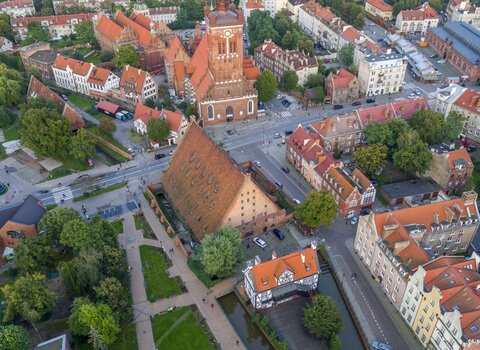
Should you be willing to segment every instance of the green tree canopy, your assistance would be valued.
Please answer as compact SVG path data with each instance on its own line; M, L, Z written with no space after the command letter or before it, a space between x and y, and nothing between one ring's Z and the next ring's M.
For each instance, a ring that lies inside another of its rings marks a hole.
M13 69L8 68L4 63L0 63L0 106L11 106L20 104L23 99L23 94L21 81L21 76L19 72Z
M47 30L42 26L41 22L29 22L28 25L27 37L26 42L29 44L42 41L49 41L49 34Z
M442 115L437 112L430 110L421 110L416 112L412 116L411 121L411 125L413 129L417 131L421 139L429 145L439 143L443 140L444 120Z
M277 81L273 74L269 71L265 71L257 77L256 86L258 93L258 97L259 101L266 102L272 100L275 95L277 88Z
M153 119L153 118L148 121L147 126L147 134L150 140L151 140L158 143L166 140L170 133L170 131L168 127L168 125L165 120L161 119Z
M420 141L416 142L399 149L393 156L394 165L399 169L408 174L413 175L417 173L424 173L428 168L432 159L432 155L428 148L427 144Z
M5 37L9 40L13 42L15 42L14 37L15 35L13 30L11 26L10 25L10 17L7 15L2 13L1 15L0 13L0 36L4 36Z
M0 350L30 350L30 338L28 333L25 328L15 325L6 325L4 326L0 326Z
M463 130L466 120L466 118L460 113L456 111L450 112L445 120L444 133L444 137L445 141L451 141L456 138Z
M74 219L66 222L60 235L60 243L78 252L94 247L99 248L99 249L106 245L113 246L116 238L116 235L110 224L106 221L101 219L98 216L93 218L91 222L87 222L80 219Z
M45 284L45 276L39 273L35 273L22 276L15 280L13 284L8 284L1 288L6 304L6 308L3 317L3 321L6 322L18 315L23 319L30 322L35 322L41 319L52 310L55 304L55 293L49 291Z
M138 68L140 66L140 62L139 57L134 47L130 45L126 45L119 48L116 53L115 56L112 61L115 65L117 67L122 68L126 65L127 65Z
M443 6L441 1L439 0L429 0L428 3L432 8L433 8L439 13L443 10Z
M59 267L62 283L70 294L73 296L92 295L93 288L98 284L102 277L101 269L102 253L92 248L92 249L86 249L79 252L77 256L68 261L61 263Z
M338 207L334 197L326 191L322 190L322 191L310 191L303 202L295 208L294 214L296 218L300 219L304 224L312 228L316 228L320 225L330 225L335 219Z
M365 133L368 144L379 144L384 145L390 148L395 144L392 131L387 124L381 124L377 122L374 122L367 125L364 131Z
M304 309L304 314L303 323L309 332L311 334L319 338L330 339L333 334L338 334L343 327L343 320L339 309L332 298L318 293Z
M284 88L288 91L295 89L298 83L298 76L296 72L294 71L285 71L282 78L282 84Z
M230 277L238 265L242 258L242 254L241 235L238 229L231 227L223 227L208 235L203 239L202 244L200 259L207 273L211 276L222 278Z
M410 127L406 121L402 119L396 118L389 118L385 124L388 127L392 134L392 138L394 142L394 147L398 147L398 143L397 141L399 137L407 132L407 130L410 130Z
M15 123L16 118L15 114L13 114L9 108L5 106L0 106L0 128L5 128Z
M94 29L93 21L84 21L86 22L82 22L75 25L75 29L77 38L80 43L85 44L97 45L97 41L95 36Z
M400 134L397 140L397 145L398 149L403 149L411 146L421 141L420 137L417 131L409 128L402 134Z
M360 148L353 153L353 159L358 165L366 174L370 176L374 176L384 165L385 161L387 157L387 146L380 144L372 144L365 147Z
M349 67L353 65L354 53L354 46L350 43L341 48L338 53L338 58L341 63L344 67Z
M98 301L107 305L119 316L122 321L127 321L131 318L132 312L130 305L128 293L127 293L119 280L114 277L108 277L102 280L101 280L98 286L94 287L95 294Z
M100 120L99 129L103 134L111 136L116 130L116 124L112 121L114 120L104 119Z
M45 235L46 235L53 244L58 245L60 238L60 234L62 231L65 224L70 221L74 219L79 219L80 217L79 213L75 209L71 208L61 208L57 207L52 210L47 211L40 221L38 226L40 231L46 231Z
M318 86L322 86L323 88L324 79L322 75L318 73L316 74L310 74L307 78L306 87L309 88L313 88Z
M92 158L95 154L95 148L96 140L83 128L78 130L76 134L72 137L70 146L71 148L70 152L73 157L78 160L85 160L88 158Z
M28 239L24 239L14 249L14 259L16 268L18 268L22 274L29 273L40 272L44 274L47 274L53 270L55 266L55 259L59 253L51 243L46 234L40 234Z

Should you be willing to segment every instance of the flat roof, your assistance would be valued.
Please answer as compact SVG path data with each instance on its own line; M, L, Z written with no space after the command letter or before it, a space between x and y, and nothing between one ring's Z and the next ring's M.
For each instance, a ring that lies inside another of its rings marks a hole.
M391 199L401 198L428 193L441 191L442 187L436 183L432 181L426 180L417 179L384 185L383 184L382 191Z

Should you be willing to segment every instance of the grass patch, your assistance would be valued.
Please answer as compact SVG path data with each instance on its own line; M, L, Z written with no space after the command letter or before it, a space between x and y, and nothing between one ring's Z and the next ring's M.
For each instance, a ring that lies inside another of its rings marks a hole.
M196 259L188 259L187 263L190 269L196 276L207 288L211 288L212 287L221 281L220 279L212 279L205 271L200 261Z
M137 131L133 128L132 128L127 131L124 132L125 136L132 141L138 144L139 144L145 140L145 135L135 132Z
M4 159L7 158L8 155L7 154L5 150L5 149L1 143L0 146L0 159Z
M218 349L218 347L208 327L197 310L189 307L182 307L165 314L155 316L152 320L152 327L154 338L156 348L164 350L191 349L202 350Z
M321 244L319 245L318 246L318 250L323 257L330 263L331 263L331 260L327 249L325 245Z
M54 209L59 205L55 204L50 204L46 206L47 211L49 211Z
M106 140L110 142L119 148L126 152L129 150L114 138L110 135L107 135L103 133L99 130L98 126L94 125L89 125L87 128L89 131L96 135L101 137Z
M95 103L90 99L89 98L78 95L69 95L68 100L86 112L90 111L91 107L94 106Z
M66 176L72 173L73 172L69 169L62 166L51 170L49 173L49 179L56 179L61 177Z
M122 233L124 232L123 225L123 218L122 220L118 220L110 223L110 224L114 230L117 235Z
M171 278L167 275L166 270L169 266L165 255L157 248L150 246L140 246L140 250L141 260L144 272L146 287L147 299L152 302L153 302L161 298L167 298L171 296L180 294L182 293L181 286L181 281L177 278Z
M119 189L124 187L127 183L127 181L125 181L114 185L103 188L95 189L94 190L90 192L86 192L82 195L74 198L72 202L77 202L85 199L93 197Z
M114 150L99 142L97 142L96 146L98 149L112 158L117 162L120 163L127 161L128 161L128 159Z
M90 63L95 64L101 63L100 54L100 52L98 51L94 51L96 52L84 59L85 61Z
M138 350L138 345L137 341L135 325L133 324L127 324L121 326L121 332L118 337L117 341L109 346L109 350Z
M135 228L138 230L143 229L143 237L149 239L157 239L151 227L144 216L144 215L139 214L141 215L136 215L134 216Z
M277 200L276 203L281 207L279 208L285 209L287 213L292 213L294 210L294 208L289 199L280 191L274 191L274 193L273 193Z
M21 126L19 121L17 117L17 122L12 125L8 127L3 129L5 141L3 142L14 141L12 140L17 140L20 138L19 135L19 131Z

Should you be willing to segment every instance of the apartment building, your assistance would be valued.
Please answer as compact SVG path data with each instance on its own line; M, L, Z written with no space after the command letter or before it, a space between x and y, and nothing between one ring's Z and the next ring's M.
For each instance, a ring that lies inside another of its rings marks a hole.
M52 67L54 77L56 85L71 91L77 92L85 95L89 95L90 91L88 80L90 74L95 67L93 64L81 61L61 55L58 55Z
M33 0L14 0L8 1L0 2L0 12L6 14L12 18L21 17L34 16L36 12Z
M342 69L335 73L331 72L325 79L324 85L325 87L325 98L324 103L338 104L347 102L358 99L360 97L359 82L357 77L350 72L344 69Z
M386 21L392 20L393 18L392 11L393 13L393 7L382 0L367 0L365 3L365 11L375 17L379 17Z
M403 55L388 53L384 55L370 55L360 62L358 74L360 89L367 96L373 96L399 92L405 79L405 77L407 62Z
M66 13L71 7L78 6L82 8L86 9L92 12L110 11L113 5L122 6L125 8L129 8L130 0L53 0L53 5L56 16L57 15Z
M478 292L480 284L480 276L475 259L467 259L462 256L442 256L422 265L410 276L400 308L400 313L425 348L430 348L440 350L449 349L454 350L467 349L472 341L478 343L480 336L478 331L480 326L480 311L477 307L480 303L480 296Z
M94 66L87 80L88 85L89 89L89 95L99 98L105 98L109 94L111 90L119 87L120 78L108 69L103 68Z
M430 149L432 153L432 161L429 168L426 171L424 175L431 178L441 186L444 192L448 195L452 195L460 193L465 183L470 177L474 169L474 165L466 149L450 149L444 145L440 145L438 146L431 146Z
M468 0L449 0L446 11L446 18L450 21L458 21L467 23L478 29L480 28L480 8Z
M254 55L255 65L262 71L268 70L272 72L279 82L282 82L283 74L288 71L292 71L296 73L298 77L298 84L303 85L305 84L309 75L318 73L318 63L316 58L308 56L301 52L294 50L284 50L270 40L268 40L254 49Z
M60 40L63 36L67 36L72 34L76 34L75 25L88 21L95 20L98 14L90 13L81 13L79 14L75 14L52 16L26 17L24 18L19 17L11 19L11 25L13 30L21 40L26 39L28 30L28 24L34 22L40 22L43 28L47 30L52 40Z
M157 84L149 73L143 70L126 65L123 70L121 75L118 89L112 89L112 95L117 98L133 106L137 105L138 103L145 104L146 100L150 99L154 100L158 100L158 86Z
M383 53L380 47L376 42L354 27L352 26L345 26L341 32L339 36L339 50L345 45L352 44L354 47L354 51L353 64L357 67L359 67L361 62L370 55L375 54L380 55Z
M398 34L411 35L425 35L426 31L430 28L437 27L439 20L439 16L437 12L426 2L414 10L403 10L397 15L396 20L395 26Z
M178 13L180 9L178 6L170 6L166 7L162 7L150 8L148 10L148 14L146 14L146 16L155 21L160 22L167 24L171 23L175 21L176 21Z
M434 109L441 114L446 117L450 112L454 103L462 94L466 89L461 86L457 84L450 84L447 86L442 86L437 88L435 94L435 102Z

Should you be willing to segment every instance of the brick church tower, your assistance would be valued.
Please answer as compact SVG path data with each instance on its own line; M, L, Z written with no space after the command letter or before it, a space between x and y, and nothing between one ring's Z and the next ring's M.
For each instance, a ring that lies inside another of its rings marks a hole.
M259 73L248 56L244 56L243 35L244 16L243 11L239 10L227 0L217 0L215 11L210 7L205 7L206 33L197 48L187 68L188 85L186 90L190 90L190 100L195 102L198 111L204 125L216 124L228 121L252 119L257 117L258 94L254 87L254 83Z

